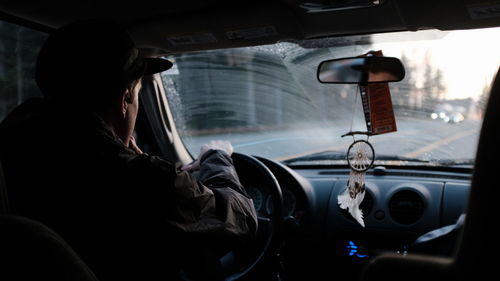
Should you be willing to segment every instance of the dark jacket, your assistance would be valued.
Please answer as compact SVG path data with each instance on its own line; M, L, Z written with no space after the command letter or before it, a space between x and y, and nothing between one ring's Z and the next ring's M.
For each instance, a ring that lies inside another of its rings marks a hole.
M11 207L14 213L40 221L54 230L66 240L101 280L158 280L175 273L178 268L177 262L200 245L200 241L222 245L243 240L255 233L257 225L256 213L251 200L240 184L230 157L221 151L211 150L202 157L200 170L197 178L187 172L180 171L179 165L156 156L138 155L123 144L104 124L96 114L70 112L53 107L40 100L32 100L21 106L6 118L0 126L0 154L6 177L6 181Z

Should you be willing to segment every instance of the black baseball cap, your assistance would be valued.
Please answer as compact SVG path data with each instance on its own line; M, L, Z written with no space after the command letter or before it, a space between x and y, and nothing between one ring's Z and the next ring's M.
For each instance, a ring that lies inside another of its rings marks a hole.
M162 58L145 58L141 56L140 52L124 27L112 21L100 20L84 20L71 23L60 28L51 33L43 45L39 53L35 70L35 79L42 92L46 97L71 99L72 93L92 93L99 92L100 94L125 87L130 83L144 75L148 75L165 71L172 67L172 62Z

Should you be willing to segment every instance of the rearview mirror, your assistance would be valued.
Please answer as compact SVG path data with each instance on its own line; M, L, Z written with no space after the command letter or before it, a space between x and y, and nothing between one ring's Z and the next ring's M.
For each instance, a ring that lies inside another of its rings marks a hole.
M363 84L389 82L397 82L402 80L405 75L404 67L399 59L392 57L382 57L373 56L369 57L354 57L328 60L321 62L318 68L317 76L319 81L323 83L354 84Z

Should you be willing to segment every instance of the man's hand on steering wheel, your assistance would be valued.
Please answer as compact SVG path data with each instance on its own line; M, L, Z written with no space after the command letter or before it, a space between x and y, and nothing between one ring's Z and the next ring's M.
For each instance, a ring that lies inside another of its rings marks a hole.
M233 147L229 141L217 140L216 141L212 141L208 143L201 146L199 155L198 156L195 161L189 164L182 167L181 169L184 171L192 172L200 169L200 160L203 156L204 154L210 150L219 150L223 151L229 156L231 156L234 150Z

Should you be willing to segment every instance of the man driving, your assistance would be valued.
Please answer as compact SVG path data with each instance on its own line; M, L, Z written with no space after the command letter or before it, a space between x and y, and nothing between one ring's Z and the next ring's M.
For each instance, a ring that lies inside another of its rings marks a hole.
M203 146L197 159L192 165L182 167L177 163L144 153L138 148L133 135L139 104L142 77L167 70L173 65L168 60L157 58L142 58L129 35L122 26L104 20L90 20L69 24L53 32L43 45L38 57L35 78L45 98L28 100L13 111L0 125L1 158L13 213L41 221L61 235L81 257L100 280L152 280L167 279L177 275L182 254L196 261L196 256L189 257L186 253L205 243L229 246L251 237L256 233L257 217L252 201L241 185L232 163L232 146L225 141L212 142ZM197 178L192 175L192 171L197 171Z

